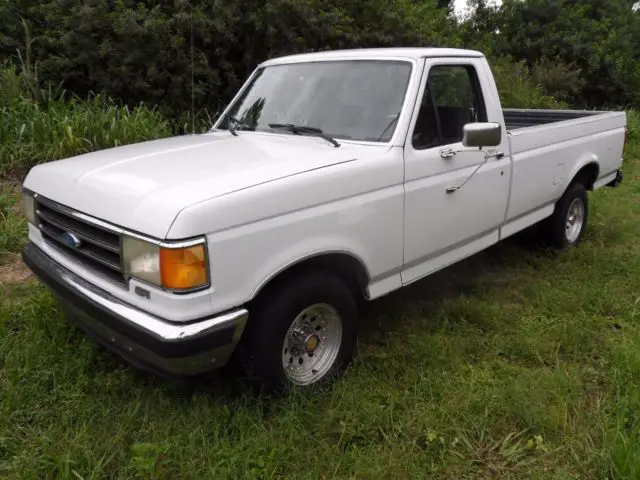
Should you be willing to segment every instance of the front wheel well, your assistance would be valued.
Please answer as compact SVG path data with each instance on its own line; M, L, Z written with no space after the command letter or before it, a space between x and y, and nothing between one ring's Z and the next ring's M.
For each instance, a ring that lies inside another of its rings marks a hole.
M344 253L326 253L307 258L291 265L267 281L257 292L252 301L253 302L262 297L272 289L288 281L293 277L299 275L303 275L305 271L322 271L334 274L344 282L349 288L357 300L365 298L369 277L366 268L360 260L350 254Z
M571 186L575 183L580 183L584 185L587 190L593 190L594 184L598 177L599 171L599 166L595 163L589 163L581 168L575 175L570 183Z

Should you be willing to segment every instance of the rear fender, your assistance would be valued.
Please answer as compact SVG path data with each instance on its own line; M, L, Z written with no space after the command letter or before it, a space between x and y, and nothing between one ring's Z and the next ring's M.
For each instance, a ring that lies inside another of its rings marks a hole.
M586 185L587 189L592 189L593 185L600 175L600 166L598 161L599 159L595 153L587 153L582 156L573 166L566 177L566 181L564 185L563 192L573 183L578 175L586 168L593 168L589 166L595 167L596 171L595 175L590 175Z

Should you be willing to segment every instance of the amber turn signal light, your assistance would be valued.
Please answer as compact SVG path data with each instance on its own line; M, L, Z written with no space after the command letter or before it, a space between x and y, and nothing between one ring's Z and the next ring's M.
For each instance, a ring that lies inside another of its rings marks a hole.
M178 290L187 290L205 286L208 280L207 275L206 257L204 245L196 245L189 247L176 249L160 248L160 269L162 286L169 289Z

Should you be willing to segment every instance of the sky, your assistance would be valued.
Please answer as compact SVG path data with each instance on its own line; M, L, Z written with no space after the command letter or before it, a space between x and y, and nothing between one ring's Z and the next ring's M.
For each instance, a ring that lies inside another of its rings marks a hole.
M467 0L455 0L455 9L456 15L461 16L466 12L467 4ZM493 0L492 2L490 1L489 3L493 3L499 5L502 3L502 0Z
M460 16L464 16L466 12L467 8L467 0L455 0L454 6L456 15ZM640 0L633 5L633 11L637 11L640 10ZM498 5L502 4L502 0L489 0L489 2Z

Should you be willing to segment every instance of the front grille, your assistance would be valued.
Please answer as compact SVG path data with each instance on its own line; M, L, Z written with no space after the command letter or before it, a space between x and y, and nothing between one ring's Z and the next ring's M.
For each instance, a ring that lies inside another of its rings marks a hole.
M37 215L39 220L39 228L44 238L62 253L78 262L88 269L118 284L125 285L125 279L122 269L120 249L120 234L86 220L77 215L71 210L41 198L36 198ZM65 234L71 234L79 240L79 245L75 246L64 237Z

